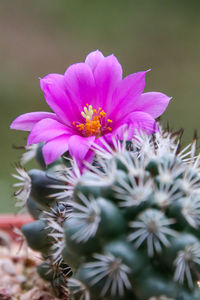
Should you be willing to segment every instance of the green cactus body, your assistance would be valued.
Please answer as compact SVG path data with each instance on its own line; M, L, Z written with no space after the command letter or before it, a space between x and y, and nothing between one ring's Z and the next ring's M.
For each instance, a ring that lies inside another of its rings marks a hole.
M49 197L52 192L52 190L51 186L54 185L58 184L56 180L47 172L41 170L33 169L28 172L31 179L31 182L32 186L30 195L34 201L44 208L48 208L48 207L53 205L54 200L56 199ZM54 192L55 192L59 191L56 188Z
M56 164L50 168L52 176L48 177L49 169L29 171L28 177L20 170L22 179L25 183L25 191L28 200L26 204L29 210L36 220L21 229L30 247L43 253L44 263L37 268L43 278L54 282L53 287L59 291L59 284L66 287L69 291L70 299L77 300L121 300L125 299L152 300L160 299L169 300L194 300L200 299L200 291L196 282L200 279L200 175L199 167L200 158L195 156L195 143L185 150L178 151L179 138L169 133L161 131L154 136L139 135L126 148L126 140L112 150L103 149L96 152L95 162L82 174L75 164L70 168L58 160ZM37 158L42 163L41 150L37 154ZM47 274L45 268L50 269Z
M25 224L22 228L22 232L25 236L29 246L34 250L44 252L48 251L49 244L51 243L52 239L53 238L49 236L50 230L46 229L46 225L44 221L40 220L37 220L31 223L27 224Z

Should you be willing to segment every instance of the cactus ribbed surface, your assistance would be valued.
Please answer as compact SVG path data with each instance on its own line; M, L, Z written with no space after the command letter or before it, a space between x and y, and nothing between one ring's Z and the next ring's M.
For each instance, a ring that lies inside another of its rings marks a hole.
M138 134L132 142L114 142L112 148L107 144L98 145L94 146L96 154L93 164L87 164L84 171L79 170L75 163L63 158L46 169L43 163L40 144L34 151L36 158L40 163L44 170L32 170L26 173L24 169L18 167L19 176L14 175L22 181L20 189L16 194L19 206L25 204L36 221L23 226L22 231L30 247L42 253L44 261L38 268L40 275L51 282L57 294L61 299L88 300L134 299L143 300L196 300L200 299L200 290L198 286L200 275L200 156L196 155L196 141L181 151L179 135L162 131L152 136Z

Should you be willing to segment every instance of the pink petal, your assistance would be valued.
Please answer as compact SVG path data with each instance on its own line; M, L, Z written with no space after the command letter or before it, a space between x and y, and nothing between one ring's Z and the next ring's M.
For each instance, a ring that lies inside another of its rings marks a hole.
M103 108L106 112L112 97L113 92L122 79L122 68L116 57L113 55L109 55L111 56L106 57L100 61L96 68L94 72L94 76L96 84L96 88L97 96L95 103L95 107L97 110L99 106Z
M71 134L71 131L64 125L55 120L49 119L45 119L40 121L33 127L33 128L29 135L27 142L27 146L28 145L35 143L38 143L56 138L58 136L65 134Z
M138 98L136 102L134 111L141 111L145 112L149 114L154 118L156 118L158 117L164 112L168 105L171 98L166 95L162 93L156 92L150 92L142 94L139 98Z
M105 144L111 145L112 143L112 138L115 136L111 133L107 133L109 134L106 134L102 136L95 140L95 143L93 144L93 148L96 149L96 145L102 147L100 148L106 149Z
M69 135L62 135L53 139L45 144L42 149L43 154L46 165L48 165L56 160L64 153L68 150L68 142L71 136Z
M132 139L133 137L136 133L141 131L150 134L154 133L158 131L158 127L156 122L153 118L152 116L147 113L137 111L139 112L134 112L125 117L118 125L118 128L112 133L119 139L123 139L124 137L125 132L128 132L128 140Z
M68 92L65 86L64 77L64 75L56 74L50 74L40 80L41 89L43 90L45 98L47 103L50 107L62 121L64 123L71 125L72 122L76 120L77 106L77 104L72 102L72 101Z
M92 144L96 138L95 136L88 137L84 137L77 135L75 135L71 137L69 141L69 152L72 157L75 158L79 166L81 163L82 165L83 159L84 161L90 148Z
M76 63L78 64L71 65L66 71L64 76L65 78L65 83L66 87L70 94L70 95L74 102L78 104L79 108L79 115L81 116L80 112L81 112L86 103L91 104L95 96L94 91L95 93L95 84L93 74L91 69L89 65L85 63Z
M57 116L55 114L48 112L31 112L33 113L28 113L21 115L18 117L11 123L10 128L13 129L19 130L30 131L36 123L42 120L42 119L49 118L56 120L58 120Z
M86 161L90 163L92 162L95 154L93 150L89 150L84 158L84 161Z
M109 117L112 118L110 119L115 118L116 121L121 118L122 118L129 113L133 111L135 106L135 102L138 96L140 96L143 91L145 87L145 76L147 71L141 71L143 72L138 72L130 75L126 77L120 82L113 95L112 100L110 103L110 110L112 110L112 112Z
M94 51L88 54L86 58L85 63L89 65L93 72L94 72L94 71L99 63L104 57L102 53L98 50L97 50L95 51Z

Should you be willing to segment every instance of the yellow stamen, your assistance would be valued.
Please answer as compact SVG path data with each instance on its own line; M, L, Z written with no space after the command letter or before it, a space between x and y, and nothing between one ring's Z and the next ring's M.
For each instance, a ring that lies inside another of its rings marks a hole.
M100 113L100 115L104 118L106 115L106 113L102 110Z
M83 136L94 136L98 137L105 134L107 130L112 131L112 127L107 127L108 124L105 123L109 122L107 123L112 123L112 119L103 120L104 117L105 119L106 113L100 106L98 109L93 109L92 105L89 105L88 102L81 113L82 116L85 120L85 122L77 124L74 122L71 123L76 126L78 130L82 132Z
M80 130L83 130L84 128L84 124L82 123L75 126Z

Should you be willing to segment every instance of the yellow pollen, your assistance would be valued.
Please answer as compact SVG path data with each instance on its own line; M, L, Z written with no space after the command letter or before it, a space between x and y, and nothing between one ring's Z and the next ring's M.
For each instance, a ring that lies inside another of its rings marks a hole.
M107 130L112 131L112 128L106 126L106 123L112 123L112 119L103 120L104 117L105 119L106 114L104 110L100 107L97 110L87 103L82 112L81 113L82 116L85 120L85 122L77 124L76 125L76 121L71 123L76 126L78 130L82 132L83 136L92 136L94 135L98 137L105 134Z
M82 123L75 126L80 130L83 130L84 128L84 124Z
M100 113L100 115L104 118L106 115L106 113L102 110Z

